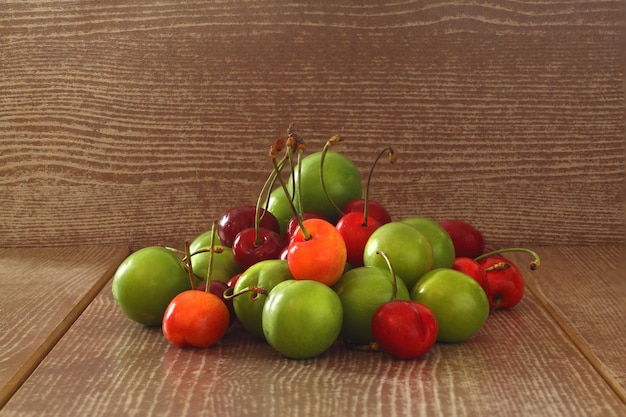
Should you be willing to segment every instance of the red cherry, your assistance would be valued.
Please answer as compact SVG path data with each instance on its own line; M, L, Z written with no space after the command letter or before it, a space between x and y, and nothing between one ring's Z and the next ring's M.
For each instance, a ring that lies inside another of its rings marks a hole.
M518 304L521 300L524 294L525 286L523 278L519 269L509 260L501 256L489 256L478 261L479 265L486 271L486 274L489 292L487 293L491 309L503 309L510 308Z
M258 236L254 226L243 230L238 234L233 243L233 257L238 266L244 271L251 266L263 260L274 259L278 259L282 250L286 245L286 241L279 233L263 228L258 228Z
M209 292L193 290L187 290L174 297L165 311L162 324L162 331L166 339L172 344L183 347L190 346L200 348L210 347L216 343L224 336L230 325L230 317L228 309L222 300L217 296Z
M364 263L363 258L364 249L367 242L372 233L382 225L369 215L365 223L364 216L363 212L349 212L340 218L336 225L336 228L344 239L347 251L347 262L356 267L363 266Z
M455 250L455 255L458 257L464 257L475 258L483 254L484 246L484 238L479 230L467 222L460 220L448 220L440 222L440 224L447 232L453 242Z
M370 200L368 202L368 216L378 221L382 225L391 222L391 217L389 213L384 206L374 201ZM365 199L356 199L350 201L343 206L342 211L345 213L358 212L363 213L365 206Z
M238 233L245 229L250 228L255 226L256 207L251 205L234 207L225 212L218 221L217 226L217 231L221 244L230 247L234 244L234 241ZM259 226L278 233L280 232L280 227L277 219L273 214L262 209L260 209L261 220Z
M478 282L485 292L486 295L489 296L489 288L488 284L487 275L484 269L478 262L471 258L465 257L456 257L453 262L452 269L462 272L468 275Z
M404 359L411 359L419 357L425 354L432 348L436 341L438 332L438 326L435 316L429 308L418 302L407 300L394 300L380 306L373 315L371 325L374 338L381 350L397 358Z
M304 280L308 279L318 281L330 286L336 283L343 274L347 258L347 250L344 240L333 224L321 219L307 219L302 222L306 233L300 227L296 230L289 245L287 256L288 265L293 277L298 280Z

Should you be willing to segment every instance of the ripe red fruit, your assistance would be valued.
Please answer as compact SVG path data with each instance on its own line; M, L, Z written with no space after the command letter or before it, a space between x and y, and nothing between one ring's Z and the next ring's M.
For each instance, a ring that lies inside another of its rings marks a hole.
M364 220L364 214L361 212L350 212L341 217L337 223L336 228L344 239L347 251L347 261L354 267L364 266L363 255L365 246L369 238L377 228L378 229L382 224L369 215L366 223Z
M455 256L460 257L464 257L475 258L483 254L484 248L484 239L480 231L472 225L462 220L447 220L439 223L446 230L453 242L455 250Z
M230 209L223 214L218 221L217 226L217 231L221 244L231 248L238 233L245 229L254 227L256 220L256 207L251 205L237 206ZM260 208L259 213L261 217L259 226L278 233L280 232L280 227L277 219L273 214Z
M384 206L374 201L370 200L368 202L368 216L373 218L378 221L382 225L391 222L391 217L389 213ZM347 213L356 212L364 213L365 203L366 199L354 199L345 204L342 209L343 213Z
M468 275L478 282L485 292L486 295L489 296L489 288L488 284L487 275L484 269L478 262L471 258L465 257L456 257L453 262L452 269L462 272Z
M296 280L312 280L321 282L329 286L334 285L340 278L344 271L347 258L347 252L344 240L333 224L321 219L308 219L303 221L303 225L309 236L305 236L302 229L298 228L294 234L288 249L287 260L290 271Z
M424 305L415 301L395 300L386 303L380 306L373 315L371 324L374 338L381 350L397 358L404 359L411 359L419 357L427 353L433 346L437 340L438 328L436 318L430 309Z
M489 290L488 294L489 304L491 309L503 309L510 308L518 304L523 297L525 286L523 278L519 269L510 261L500 256L491 256L479 260L478 263L486 272L487 282Z
M186 290L175 297L168 306L163 317L162 330L165 337L170 343L182 347L190 346L200 348L206 348L214 345L224 336L230 325L230 316L226 304L217 296L209 292L194 290Z
M259 228L258 231L253 227L242 230L237 235L233 243L233 257L237 265L243 270L263 260L274 259L278 259L282 250L286 245L286 241L279 233L263 228Z

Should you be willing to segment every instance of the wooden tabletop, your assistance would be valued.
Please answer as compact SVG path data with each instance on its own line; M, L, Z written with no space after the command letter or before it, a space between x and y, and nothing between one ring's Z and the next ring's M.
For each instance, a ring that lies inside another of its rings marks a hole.
M333 416L620 416L626 415L624 199L624 80L622 0L569 0L441 2L435 1L330 2L177 0L149 2L35 0L2 3L0 19L0 416L141 416L178 415L329 417ZM288 360L235 326L215 349L179 349L168 344L159 331L126 320L113 301L110 284L112 273L129 252L155 243L178 247L209 229L211 223L233 206L255 203L271 167L266 150L295 121L309 153L319 151L331 135L340 134L344 140L333 148L355 162L365 181L377 153L391 145L399 155L397 164L377 164L370 196L388 209L394 219L417 215L439 220L459 218L474 224L492 247L525 246L540 250L544 266L532 273L524 269L528 290L521 304L512 310L495 312L475 338L461 345L438 344L425 358L407 362L336 346L320 357L304 361Z
M301 361L285 359L265 343L252 338L240 327L233 327L217 347L206 349L180 349L169 344L157 328L145 328L127 319L114 304L108 279L128 250L122 247L18 249L1 249L2 347L0 353L2 401L6 403L0 411L1 416L63 416L74 415L109 416L208 415L231 416L465 416L488 415L571 416L622 416L626 411L626 398L624 313L626 282L623 270L619 268L624 248L617 246L535 248L542 254L542 267L534 273L522 268L529 288L518 307L492 314L483 330L464 344L438 344L422 360L398 361L383 354L351 350L337 344L320 357ZM528 260L521 255L514 258L521 265Z

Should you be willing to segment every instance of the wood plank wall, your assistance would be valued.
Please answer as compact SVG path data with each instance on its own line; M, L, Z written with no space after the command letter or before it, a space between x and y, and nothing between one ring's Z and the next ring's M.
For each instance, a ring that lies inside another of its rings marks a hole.
M492 245L564 245L624 243L625 128L624 117L623 3L619 1L420 1L384 2L191 1L167 0L147 2L38 0L27 2L2 2L0 15L0 246L127 244L134 248L156 243L176 245L208 229L212 220L233 205L253 204L270 167L266 153L276 136L285 134L289 122L296 122L310 152L320 150L328 136L340 133L346 140L334 148L353 158L365 176L378 151L391 144L400 155L397 165L379 164L372 185L372 198L386 204L395 219L418 214L439 220L456 217L475 223Z

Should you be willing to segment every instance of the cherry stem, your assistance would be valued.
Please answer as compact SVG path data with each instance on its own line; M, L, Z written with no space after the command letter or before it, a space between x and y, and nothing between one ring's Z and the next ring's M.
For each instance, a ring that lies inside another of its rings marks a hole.
M395 273L395 271L391 262L388 256L384 251L378 250L377 249L376 254L381 255L385 260L392 276L393 286L393 296L392 301L398 300L397 299L397 277Z
M214 258L215 251L213 250L216 248L214 247L217 227L217 221L213 221L211 231L211 235L209 255L209 260L207 269L207 273L205 283L205 292L210 292L210 282L212 273Z
M292 201L296 196L296 192L299 188L296 183L295 168L301 162L294 163L293 154L293 149L300 149L304 152L305 147L304 143L298 134L296 128L295 123L291 122L287 130L287 156L290 164L291 180L291 187L292 191L291 195ZM302 211L302 206L300 203L300 211Z
M334 135L328 139L322 151L322 154L320 160L320 164L319 169L320 179L323 191L327 199L339 215L341 218L344 214L343 211L339 208L333 200L327 190L324 178L324 164L326 155L331 146L336 143L343 139L338 135Z
M301 230L303 234L305 240L311 239L311 235L308 231L304 226L302 218L299 214L290 195L284 180L280 175L280 172L275 153L270 152L270 155L274 169L280 184L285 194L290 207L295 218L298 223ZM301 153L301 149L298 145L298 152Z
M499 262L492 265L484 270L486 272L497 272L506 270L511 268L511 264L504 262Z
M195 285L194 276L191 258L190 253L190 245L189 240L185 240L185 257L190 281L191 289L195 291Z
M369 199L370 186L373 175L374 170L378 162L382 156L386 153L388 153L388 158L391 164L397 162L397 156L395 152L392 147L385 147L378 155L369 171L366 187L365 195L364 200L364 217L363 226L367 226L368 213L369 209L368 205Z
M483 254L479 256L474 259L476 261L486 258L490 256L497 255L502 253L513 252L524 252L530 254L535 258L530 262L529 266L531 270L535 270L539 268L541 263L540 257L535 251L525 248L506 248L504 249L494 250Z
M304 212L301 192L302 188L302 163L301 165L302 159L303 149L298 149L296 166L297 168L297 184L293 185L295 186L293 196L294 194L294 198L296 194L295 190L298 190L299 196L297 200L298 205L297 209L299 218L303 218ZM290 160L291 162L293 159L293 151L291 147L288 147L288 151ZM293 176L295 181L295 174L294 176Z
M240 295L250 292L254 293L253 294L252 298L255 299L257 298L259 294L268 295L268 291L264 288L256 286L248 286L236 292L235 293L233 288L229 288L224 291L223 296L226 299L231 299Z
M273 167L272 170L268 178L264 184L262 188L256 203L255 210L255 225L254 223L255 231L255 246L259 246L261 243L259 228L264 215L265 215L266 211L261 215L261 206L264 201L265 210L267 210L267 205L269 201L269 193L273 187L276 180L278 174ZM278 164L278 172L279 174L282 170L286 161L284 157Z

